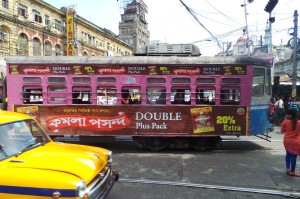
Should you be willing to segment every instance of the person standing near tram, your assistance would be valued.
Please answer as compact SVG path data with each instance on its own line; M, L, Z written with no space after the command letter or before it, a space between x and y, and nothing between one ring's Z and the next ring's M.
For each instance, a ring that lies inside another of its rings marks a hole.
M295 176L300 178L300 174L299 174L295 172L297 156L300 155L300 122L297 117L297 110L293 108L288 108L286 115L287 113L286 119L282 122L281 129L281 133L284 133L284 141L283 139L284 146L286 150L286 155L285 159L286 165L286 171L287 175Z
M283 97L281 97L275 102L275 105L276 119L277 117L276 121L278 125L280 125L284 119L284 115L285 113L284 108L284 104Z

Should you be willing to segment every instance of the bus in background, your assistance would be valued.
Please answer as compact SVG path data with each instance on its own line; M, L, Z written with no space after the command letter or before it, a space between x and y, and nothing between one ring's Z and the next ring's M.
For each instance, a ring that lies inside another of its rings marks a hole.
M271 131L272 126L269 121L269 101L271 97L271 67L268 61L251 57L207 57L191 56L187 57L175 56L143 56L121 57L18 57L7 57L7 110L25 113L34 117L39 121L50 136L107 136L111 137L122 136L131 136L138 147L153 150L160 150L168 147L187 146L199 150L210 148L220 142L220 136L247 136L254 135L258 136L267 135Z

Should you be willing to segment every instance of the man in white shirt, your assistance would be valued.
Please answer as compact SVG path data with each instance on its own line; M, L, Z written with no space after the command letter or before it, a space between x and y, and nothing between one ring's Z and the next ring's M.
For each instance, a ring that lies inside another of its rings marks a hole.
M279 98L275 103L275 111L277 119L277 124L280 125L281 125L282 122L284 118L284 104L283 97Z

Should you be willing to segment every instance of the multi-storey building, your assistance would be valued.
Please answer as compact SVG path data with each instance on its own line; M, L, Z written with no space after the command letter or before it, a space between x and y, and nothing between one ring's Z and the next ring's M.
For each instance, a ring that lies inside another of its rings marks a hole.
M134 53L140 48L149 44L150 34L149 30L148 29L148 23L145 17L145 16L148 11L148 9L145 3L141 0L122 0L122 4L124 4L124 12L121 16L121 21L119 24L119 31L120 33L119 38L130 44L134 47Z
M81 17L74 12L73 18L74 38L72 41L68 40L67 29L67 11L71 8L66 8L58 9L42 0L1 0L2 4L0 6L0 56L20 55L31 56L50 56L67 55L68 42L72 42L74 50L74 55L83 56L127 56L132 55L133 46L118 38L116 34L107 29L104 29Z

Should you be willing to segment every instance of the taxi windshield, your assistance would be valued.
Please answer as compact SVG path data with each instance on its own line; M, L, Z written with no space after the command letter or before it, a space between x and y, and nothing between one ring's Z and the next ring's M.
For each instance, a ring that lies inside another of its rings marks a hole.
M26 120L24 121L20 121L12 123L5 124L0 126L0 160L4 159L11 156L17 155L23 152L31 149L45 144L45 143L50 141L50 139L41 129L34 120Z

